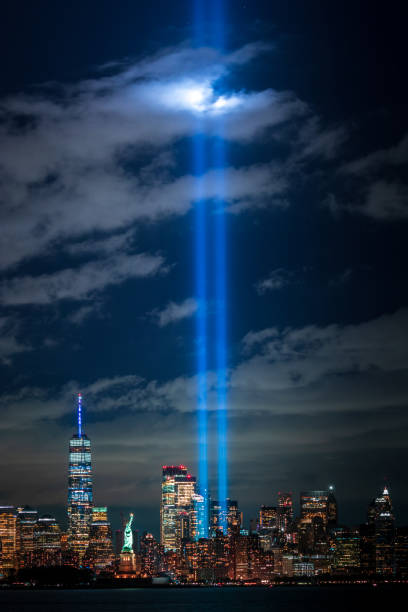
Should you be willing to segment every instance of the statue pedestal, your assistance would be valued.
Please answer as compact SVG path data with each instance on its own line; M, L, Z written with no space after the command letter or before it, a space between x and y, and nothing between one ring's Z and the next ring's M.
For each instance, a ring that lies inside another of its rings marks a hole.
M134 552L122 552L120 555L120 559L118 571L116 575L119 578L134 578L138 577L139 573L137 567L136 556Z

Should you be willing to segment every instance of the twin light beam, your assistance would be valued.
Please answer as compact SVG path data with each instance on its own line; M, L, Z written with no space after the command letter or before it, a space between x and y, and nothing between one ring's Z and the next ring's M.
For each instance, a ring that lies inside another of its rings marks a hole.
M216 96L209 81L201 84L184 82L180 86L179 95L184 106L189 107L196 117L195 135L193 141L193 171L196 178L195 209L195 259L196 293L198 305L196 317L197 365L197 392L199 472L200 493L203 497L203 507L200 525L200 537L207 537L209 528L208 487L208 435L207 412L208 328L207 312L208 292L208 277L215 279L215 346L217 414L217 438L219 527L225 534L227 527L227 421L226 415L227 401L226 352L226 236L224 204L225 198L224 171L226 162L222 116L240 103L237 97ZM211 164L218 169L216 191L217 195L214 204L213 227L207 227L207 206L203 181L205 173ZM211 35L213 47L223 48L222 0L214 0L210 6L212 27ZM205 21L204 8L209 6L204 0L196 0L194 20L195 26L195 42L197 46L203 46L205 34ZM209 114L215 119L215 132L207 143L204 121ZM208 262L211 257L214 264L213 274L208 275ZM207 252L207 243L212 243L215 253Z

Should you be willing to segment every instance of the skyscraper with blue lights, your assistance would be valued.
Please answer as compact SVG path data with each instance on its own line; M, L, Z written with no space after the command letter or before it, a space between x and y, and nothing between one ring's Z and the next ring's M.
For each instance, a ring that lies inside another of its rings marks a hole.
M90 440L82 430L82 395L78 394L77 419L78 427L77 432L72 436L69 446L69 467L68 490L68 539L70 550L81 564L88 546L91 522L93 500L92 485L91 448Z

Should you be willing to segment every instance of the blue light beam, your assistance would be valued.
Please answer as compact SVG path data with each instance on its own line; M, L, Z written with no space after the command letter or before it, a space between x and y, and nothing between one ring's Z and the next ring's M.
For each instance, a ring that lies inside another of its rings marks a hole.
M208 537L209 518L208 505L208 460L207 447L208 443L207 426L207 326L206 311L207 289L207 253L206 244L207 238L206 215L206 208L204 196L203 176L205 172L205 139L203 131L202 119L197 116L193 146L193 173L196 178L195 184L195 284L197 301L196 324L197 380L197 407L198 429L198 457L199 493L204 499L198 537L203 538ZM203 29L203 0L195 0L194 7L195 41L198 46L202 45Z
M228 484L227 455L227 334L226 321L227 291L226 260L227 244L225 216L225 174L226 158L225 143L222 116L217 123L217 128L213 148L213 163L217 170L217 178L215 206L215 280L216 302L216 357L217 379L217 421L218 479L219 525L225 535L227 532L227 506ZM212 0L212 30L213 46L222 51L224 47L224 28L225 20L223 0Z

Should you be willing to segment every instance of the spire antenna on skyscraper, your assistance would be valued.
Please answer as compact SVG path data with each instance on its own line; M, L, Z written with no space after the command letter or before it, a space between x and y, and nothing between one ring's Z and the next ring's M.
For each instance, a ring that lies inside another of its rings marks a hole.
M78 437L82 437L82 394L78 392L77 401L77 412L78 432Z

